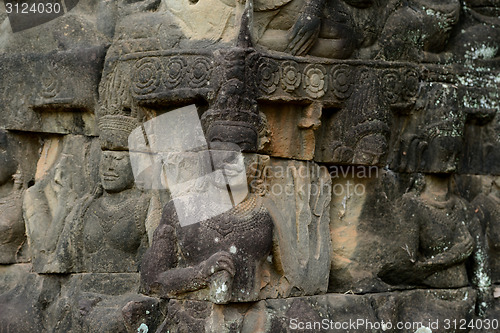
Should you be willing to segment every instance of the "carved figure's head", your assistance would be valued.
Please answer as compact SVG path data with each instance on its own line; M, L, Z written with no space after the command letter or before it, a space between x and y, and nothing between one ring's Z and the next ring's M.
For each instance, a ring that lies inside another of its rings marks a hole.
M215 172L213 178L211 178L213 185L221 189L227 189L228 185L231 192L238 191L243 191L247 189L248 183L245 166L244 156L236 146L235 149L228 149L225 147L222 149L212 149L217 147L212 144L210 151L212 161Z
M102 152L100 163L100 172L102 185L105 191L111 193L120 192L133 186L134 182L134 178L130 162L128 151L111 151L107 150Z
M109 114L102 116L99 120L99 131L100 129L99 137L102 150L128 150L128 138L131 133L138 125L136 118L128 116L116 114Z
M353 160L355 164L367 165L374 165L378 164L387 152L387 144L386 140L384 136L379 134L374 134L372 135L366 136L361 139L357 142L356 148L354 152L354 156Z
M206 138L208 143L226 142L238 145L241 151L252 152L256 151L258 147L258 133L262 126L262 121L260 117L256 100L252 98L252 95L246 90L243 82L236 79L232 79L223 84L219 92L216 100L213 106L203 114L201 119Z
M442 172L447 173L452 172L456 169L457 163L457 159L461 149L461 140L459 137L445 136L437 136L430 140L428 144L424 159L425 161L425 172Z

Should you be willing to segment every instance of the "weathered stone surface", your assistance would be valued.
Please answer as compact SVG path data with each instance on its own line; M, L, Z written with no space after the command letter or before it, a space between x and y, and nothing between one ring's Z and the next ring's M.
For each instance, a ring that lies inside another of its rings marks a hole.
M395 145L396 152L391 167L404 172L449 173L457 170L457 161L461 155L465 120L462 110L458 107L457 100L458 96L456 87L448 83L430 82L420 89L420 93L416 101L414 114L410 117L406 115L400 116L396 120L400 126Z
M105 273L101 274L79 274L72 276L66 290L66 300L70 305L71 312L68 314L71 318L73 329L78 329L83 332L108 331L126 332L126 323L122 312L122 308L132 301L140 301L146 299L145 297L137 294L138 274L110 274ZM156 309L152 305L150 311L154 313Z
M480 290L481 302L483 297L490 292L489 271L489 263L485 258L486 244L484 231L471 205L459 197L449 177L428 175L424 177L416 175L412 178L377 169L364 169L360 168L351 170L344 168L343 174L336 172L338 178L333 181L332 188L333 198L331 208L332 268L330 272L329 291L342 292L376 292L420 286L428 286L440 288L451 288L464 287L471 284Z
M498 232L500 156L499 77L500 6L497 0L335 0L120 0L64 1L62 13L8 13L10 1L0 8L0 298L0 332L302 332L325 331L354 332L491 332L490 327L475 327L479 321L498 317L498 286L500 282ZM463 331L452 325L467 324Z
M321 122L321 127L318 133L315 161L342 164L367 165L376 165L381 166L385 165L388 153L389 129L392 119L389 104L384 99L383 84L382 80L388 75L396 75L393 79L397 80L398 73L397 68L392 74L389 70L384 72L371 69L362 69L347 71L339 65L340 76L346 76L350 82L344 83L345 94L342 98L348 98L342 108L325 110ZM394 103L401 97L396 92L391 90L395 97ZM363 83L356 87L352 87L356 79ZM384 75L381 81L377 74ZM410 77L406 80L411 78L411 73L404 73ZM417 76L412 78L417 80Z
M35 148L31 140L22 139L18 136L4 130L0 130L0 211L0 264L9 264L29 260L29 256L26 252L27 246L24 223L22 215L22 203L24 191L32 180L33 174L34 157L36 156Z
M0 268L0 330L3 332L23 332L51 330L46 327L46 318L50 316L50 306L57 298L60 291L60 282L57 278L51 277L45 277L31 272L31 265L27 264L16 264L7 266L1 265Z
M483 194L477 195L472 203L475 210L480 217L483 229L487 238L487 247L489 262L490 260L491 276L492 282L496 283L500 283L500 266L498 253L500 236L497 223L494 221L498 221L499 209L499 179L497 176L492 183L490 193L487 195Z
M258 188L253 188L251 193L242 197L234 207L230 205L219 214L196 223L186 223L180 210L176 209L179 205L198 205L203 209L203 202L193 192L173 199L164 207L161 222L154 234L152 244L145 255L141 268L141 274L146 293L152 293L164 297L177 297L206 300L224 304L230 301L250 301L259 299L259 292L263 285L263 264L270 254L272 243L273 220L263 202L263 198L255 192ZM220 187L220 180L216 179L209 180L222 192L226 185ZM232 195L236 197L237 184L231 181ZM225 163L216 166L216 170L222 167L230 167L231 163ZM250 169L248 177L253 178L252 174L259 169ZM242 186L247 187L247 180L244 176ZM218 204L212 201L211 205ZM233 166L238 167L233 161Z
M450 178L426 175L424 179L415 180L416 192L403 195L401 203L404 211L403 219L411 224L408 228L415 239L404 245L408 255L406 263L390 264L378 275L390 283L406 282L425 285L439 288L462 287L468 285L468 279L465 262L474 250L479 250L478 240L475 238L478 227L479 221L473 217L466 203L450 191ZM392 267L399 266L394 273Z
M66 134L70 133L77 134L95 135L97 131L95 127L95 119L93 114L97 97L95 88L99 81L104 59L104 47L94 47L55 52L47 54L33 53L29 54L4 54L0 55L2 59L0 69L3 73L0 83L1 94L0 101L4 108L1 118L3 127L16 130L26 130ZM63 112L53 112L57 110Z
M302 160L313 160L315 149L315 130L320 126L321 106L312 104L313 105L305 106L272 104L270 105L264 105L260 108L267 120L268 126L268 130L272 135L267 144L263 146L262 153L278 157L290 158Z
M69 233L64 231L67 225L71 225L71 212L78 198L82 196L91 189L91 184L95 183L95 171L92 164L85 165L84 161L92 154L92 144L89 138L82 136L69 136L63 137L55 136L47 139L44 143L38 163L34 181L35 185L29 188L26 192L23 203L23 211L33 267L37 273L70 273L73 259L69 254L66 245L67 239L74 230Z
M186 330L193 332L342 332L381 332L392 331L413 333L426 327L435 331L452 332L453 319L461 318L468 323L474 317L475 292L469 288L452 290L435 289L359 295L348 295L332 294L317 296L265 300L254 303L244 304L217 305L207 302L170 300L166 317L158 332L182 332ZM473 331L466 327L465 332Z
M379 292L392 289L376 275L389 260L399 260L404 261L409 255L403 250L408 237L412 237L415 231L406 225L394 203L397 197L400 184L394 174L375 167L362 167L358 168L348 167L335 167L330 169L332 176L332 202L330 208L330 232L332 243L331 267L329 285L329 292Z
M317 294L326 292L330 267L330 254L331 244L328 235L330 215L331 181L326 168L310 162L292 161L285 161L277 159L271 159L267 169L268 193L270 211L274 221L274 228L273 263L278 273L279 280L273 281L276 273L272 274L271 285L265 288L271 293L269 297L280 297Z
M476 318L474 314L474 309L476 301L476 295L474 290L469 288L454 289L415 290L376 295L373 298L375 302L374 306L377 310L377 317L381 320L389 321L401 332L418 332L419 327L426 327L432 331L445 332L452 332L457 330L451 324L447 325L448 322L452 322L455 318L463 323L468 323L471 319ZM470 331L470 327L465 327L463 331ZM397 328L398 323L402 323L402 328Z

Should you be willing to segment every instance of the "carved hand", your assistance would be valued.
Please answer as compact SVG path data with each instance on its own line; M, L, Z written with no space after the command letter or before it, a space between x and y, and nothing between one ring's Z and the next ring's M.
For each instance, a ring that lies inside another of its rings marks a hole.
M233 261L230 254L224 251L219 251L206 260L200 264L200 271L203 279L207 280L214 274L219 271L226 270L231 276L235 276L235 269Z
M289 43L286 52L290 53L293 55L303 56L307 54L316 41L320 31L321 25L321 20L322 6L319 6L311 2L306 7L290 30L288 36Z

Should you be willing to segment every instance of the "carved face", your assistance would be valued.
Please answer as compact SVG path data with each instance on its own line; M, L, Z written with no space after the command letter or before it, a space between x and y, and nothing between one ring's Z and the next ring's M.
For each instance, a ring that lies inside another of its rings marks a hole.
M451 172L456 169L457 157L460 151L460 138L447 136L434 138L429 144L425 155L425 171L430 172Z
M372 134L362 138L362 139L357 142L355 151L354 156L354 163L359 164L378 164L386 153L387 149L387 145L386 140L384 136L379 134Z
M10 151L7 143L7 139L6 135L0 135L0 186L12 179L12 175L16 172L17 164L14 159Z
M103 187L106 192L119 192L132 187L134 180L128 152L122 151L103 151L101 157L100 166L101 180Z
M236 150L211 150L212 159L214 168L215 171L219 171L212 180L213 184L220 189L226 189L228 184L231 191L240 191L247 188L247 181L246 172L243 155L240 151L235 149Z

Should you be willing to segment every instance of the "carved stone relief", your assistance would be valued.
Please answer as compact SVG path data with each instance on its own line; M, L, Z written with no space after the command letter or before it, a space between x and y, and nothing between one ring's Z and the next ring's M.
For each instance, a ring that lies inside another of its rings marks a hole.
M35 184L26 191L23 202L23 211L28 239L34 270L39 273L56 272L69 272L66 267L71 258L63 256L57 250L65 241L64 227L67 223L70 212L78 197L84 194L87 189L87 183L91 178L91 172L83 164L86 154L90 148L90 141L85 137L54 137L46 139L42 149L35 176ZM67 170L79 170L79 178Z
M472 202L472 205L476 214L481 222L482 230L486 239L485 240L485 251L492 254L486 255L484 252L482 260L489 261L489 267L491 270L491 277L484 276L484 285L489 283L488 279L491 278L491 282L498 283L500 277L499 270L498 257L496 254L498 250L498 225L494 222L498 220L498 197L499 191L498 176L492 179L489 177L484 177L481 182L486 183L485 191L476 196ZM486 259L487 256L490 259Z
M19 163L16 159L15 148L15 140L7 131L0 130L0 161L1 165L0 184L0 209L2 218L0 220L1 231L0 252L0 264L11 264L22 260L21 249L26 241L24 223L22 217L22 196L25 187L19 167Z
M348 329L305 327L306 323L338 322L361 319L385 323L370 330L365 325L351 331L397 331L387 323L421 322L425 327L396 330L415 333L442 331L444 319L462 319L468 324L497 318L500 311L499 179L500 171L499 73L500 7L497 0L337 0L152 0L86 1L64 0L64 13L39 27L19 31L6 6L0 8L0 311L0 332L259 332L344 331ZM469 332L490 332L489 328L466 327Z

